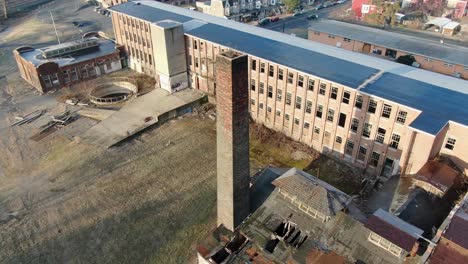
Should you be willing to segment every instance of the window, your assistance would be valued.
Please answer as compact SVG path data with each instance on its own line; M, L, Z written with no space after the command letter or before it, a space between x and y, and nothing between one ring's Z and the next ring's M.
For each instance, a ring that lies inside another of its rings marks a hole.
M311 79L309 79L308 82L308 89L309 91L313 91L314 89L315 80Z
M427 57L425 57L425 61L428 62L432 62L433 60L431 58Z
M366 158L367 148L363 146L359 146L358 157L357 155L357 160L362 161L364 161Z
M338 124L340 127L344 127L346 122L346 114L342 113L340 113L339 118Z
M276 116L280 117L281 115L281 111L280 110L276 110Z
M369 138L371 133L372 125L368 123L364 123L364 126L362 136L366 138Z
M273 97L273 88L270 84L268 87L268 97L271 98Z
M359 124L359 120L357 118L353 118L351 122L350 130L355 133L357 132Z
M304 128L305 129L309 129L310 125L308 122L304 122L304 126L303 124Z
M284 73L283 69L278 69L278 78L279 80L283 80Z
M323 106L322 105L318 105L316 113L316 115L318 118L322 118L323 108Z
M271 106L267 106L267 112L270 113L272 112L272 110Z
M402 251L403 250L399 247L393 244L389 241L382 237L378 235L373 232L371 232L368 238L369 241L378 246L388 251L394 255L398 257L401 255Z
M400 140L400 135L396 134L392 134L390 146L391 148L398 149L398 147Z
M362 109L363 101L363 97L361 95L357 95L355 101L355 107L361 109Z
M329 131L325 131L324 134L324 139L323 144L328 145L330 143L331 133Z
M316 126L314 128L314 133L319 134L320 134L320 128Z
M354 154L353 153L354 146L354 142L351 141L347 141L345 149L345 154L350 155Z
M198 68L199 66L199 58L195 58L195 67Z
M452 138L449 137L447 140L446 145L445 143L445 148L451 150L453 150L456 142L456 139Z
M296 96L296 103L295 105L296 109L301 109L302 99L300 96Z
M291 93L288 92L286 96L286 103L287 105L291 105L291 101L292 97Z
M449 67L450 67L450 68L454 66L453 64L449 63L444 63L444 66Z
M261 82L259 84L259 92L260 94L264 94L264 84L265 83Z
M338 136L337 135L335 140L337 144L342 144L342 137Z
M294 77L293 73L288 73L288 83L292 84L293 82L293 77Z
M290 117L290 115L289 114L285 114L285 120L289 121Z
M260 73L264 73L265 71L265 63L261 63L260 66Z
M251 105L254 106L255 104L255 99L251 99L250 102L251 100Z
M397 120L396 118L397 123L404 124L406 120L407 116L407 112L405 111L400 110L398 113Z
M327 120L328 121L333 122L334 118L334 110L332 109L328 109Z
M350 98L350 92L345 91L343 94L342 102L346 104L349 104Z
M338 88L336 87L332 87L331 90L330 98L336 100L338 91Z
M297 86L302 87L303 87L304 83L304 76L299 75L298 78Z
M277 101L281 101L282 99L282 90L281 89L277 89L277 98L276 96L277 100Z
M376 112L377 102L375 100L371 99L370 98L368 109L368 113L374 113Z
M330 38L334 39L335 37L336 36L330 34L329 33L328 38Z
M387 104L384 104L382 113L382 117L387 118L389 118L391 114L392 106Z
M251 79L251 90L254 91L255 91L256 87L255 80L253 79Z
M257 61L256 60L252 60L251 63L251 69L254 71L256 71L256 63Z
M275 66L271 65L269 67L269 76L272 77L274 76L274 67Z
M320 35L320 32L318 31L314 31L315 36L316 35Z
M312 101L307 100L306 103L306 113L311 114L312 110Z
M344 41L347 42L351 42L351 39L347 38L344 38Z
M326 91L326 84L322 83L320 84L319 93L321 95L325 95Z
M197 43L197 41L195 40L193 40L193 46L195 50L198 48Z
M379 143L383 144L385 138L386 130L384 128L380 128L379 126L377 133L375 141Z
M259 108L262 109L263 109L263 103L260 102L259 104Z
M300 121L298 118L294 118L294 123L297 125L299 125Z
M380 154L376 152L372 152L370 164L375 167L378 165L380 157Z

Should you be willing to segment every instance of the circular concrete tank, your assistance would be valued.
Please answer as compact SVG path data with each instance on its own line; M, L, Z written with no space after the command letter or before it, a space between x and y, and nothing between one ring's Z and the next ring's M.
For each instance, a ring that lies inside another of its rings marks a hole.
M138 92L137 86L133 83L125 81L110 81L105 83L104 83L97 86L91 91L90 96L90 101L98 105L107 105L114 104L128 100L131 97Z

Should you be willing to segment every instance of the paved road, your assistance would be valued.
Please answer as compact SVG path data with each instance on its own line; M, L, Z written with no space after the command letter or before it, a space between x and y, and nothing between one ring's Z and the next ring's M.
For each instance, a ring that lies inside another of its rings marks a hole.
M294 16L283 18L276 22L273 22L261 27L268 29L288 33L293 33L300 37L307 37L307 30L310 24L316 20L308 20L307 16L311 14L316 14L321 18L327 18L331 12L344 6L351 5L350 0L348 2L325 8L315 11L307 11L303 14L295 17Z

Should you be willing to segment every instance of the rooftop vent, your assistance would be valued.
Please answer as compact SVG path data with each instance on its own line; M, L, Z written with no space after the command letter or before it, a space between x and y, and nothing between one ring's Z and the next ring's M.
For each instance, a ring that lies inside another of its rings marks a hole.
M99 46L99 39L97 38L90 38L88 39L73 41L68 42L40 49L44 58L49 59L49 58L60 57L70 53L90 48Z

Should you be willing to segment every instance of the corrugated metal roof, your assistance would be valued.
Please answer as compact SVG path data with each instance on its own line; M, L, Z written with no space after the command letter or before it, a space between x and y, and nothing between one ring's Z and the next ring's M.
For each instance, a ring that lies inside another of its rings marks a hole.
M466 47L447 44L442 44L438 42L413 36L391 32L379 29L348 23L331 20L320 20L311 24L309 28L311 30L317 31L348 38L389 48L409 52L407 53L417 54L432 58L441 60L452 63L464 65L468 65L468 48Z
M404 105L423 111L418 118L411 123L410 126L433 135L437 134L445 125L450 120L461 124L468 125L468 95L463 93L407 78L390 73L384 73L381 77L361 90L363 92L373 95Z

